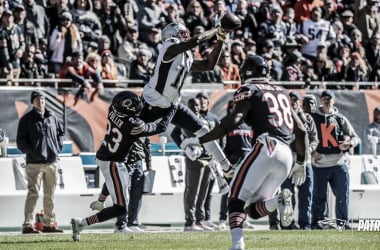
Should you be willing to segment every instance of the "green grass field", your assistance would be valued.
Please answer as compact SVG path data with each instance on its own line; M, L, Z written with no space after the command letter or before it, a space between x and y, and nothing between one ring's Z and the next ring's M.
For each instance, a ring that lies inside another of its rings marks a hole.
M230 245L230 238L229 231L217 231L205 233L188 233L180 232L158 233L122 234L112 234L82 233L80 242L73 242L71 238L71 234L49 235L0 235L0 249L13 249L17 250L26 249L31 250L54 249L84 249L88 250L99 249L128 249L135 250L142 249L146 250L163 249L167 250L174 249L222 250L228 249ZM341 232L334 230L326 230L322 231L244 231L245 239L246 249L346 249L380 249L380 232L362 232L348 230Z

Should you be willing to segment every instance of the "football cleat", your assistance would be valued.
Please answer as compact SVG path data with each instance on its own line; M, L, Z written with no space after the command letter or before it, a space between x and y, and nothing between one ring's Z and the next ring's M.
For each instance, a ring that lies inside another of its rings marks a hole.
M281 224L283 227L287 227L292 223L293 219L293 212L294 214L292 203L292 192L288 189L283 189L279 195L278 196L278 209L280 214L280 218Z
M83 229L84 227L81 223L81 219L77 218L73 218L72 220L71 218L71 222L73 234L72 237L74 241L79 241L80 239L80 233Z
M127 227L120 227L122 228L115 227L114 232L112 233L116 234L120 234L129 233L133 231Z
M186 226L184 229L185 232L203 232L204 230L200 227L197 225L194 224L190 226Z
M95 201L90 204L90 208L93 210L95 210L99 211L103 210L105 206L104 203L105 202L97 201L99 200Z
M128 229L129 230L132 232L137 233L141 233L145 231L137 226L129 226Z

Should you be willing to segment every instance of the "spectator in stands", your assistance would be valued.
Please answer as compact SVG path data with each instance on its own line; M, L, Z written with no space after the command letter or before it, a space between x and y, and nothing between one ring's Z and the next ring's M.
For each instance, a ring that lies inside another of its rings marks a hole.
M199 231L197 232L206 231L212 231L212 228L204 224L205 214L205 210L204 206L211 178L211 173L208 164L211 159L211 157L203 151L202 155L198 159L194 160L189 159L186 155L185 159L186 171L184 198L184 206L185 220L184 231L186 232ZM176 127L171 131L171 136L174 142L179 146L184 138L192 137L193 135L190 131L181 129L180 127ZM194 113L197 116L207 123L200 114L200 100L197 98L191 98L188 102L188 106Z
M317 87L318 86L312 85L312 82L318 81L318 77L315 73L313 64L308 60L307 59L301 63L301 71L303 76L303 80L305 84L304 87L306 89L312 89Z
M298 0L300 1L296 1L294 6L295 12L297 14L295 19L298 24L302 23L303 21L310 20L312 17L312 12L315 7L322 7L324 3L323 0Z
M245 44L244 51L246 55L256 55L257 49L256 42L251 38L249 38L244 41Z
M118 70L118 66L116 62L115 63L114 58L111 51L109 50L103 50L102 54L101 55L101 78L104 80L118 80L118 74L119 76ZM116 87L118 83L107 83L106 87Z
M287 65L287 61L291 58L289 56L295 51L300 51L301 45L294 39L289 38L289 39L286 40L283 49L283 58L284 58L283 62L284 66Z
M380 105L373 110L373 122L369 123L364 129L363 134L363 153L366 154L372 154L376 153L376 155L380 156L380 145L379 147L380 141ZM375 151L374 145L376 145L376 149ZM373 137L375 138L370 138Z
M34 24L30 23L30 21L26 19L26 13L25 8L23 4L17 4L16 6L15 4L13 11L14 19L14 23L18 25L21 29L24 36L25 43L26 45L31 44L38 46L39 39L37 36L37 32Z
M242 25L239 29L243 32L243 37L248 38L253 38L257 37L258 24L255 16L251 8L249 8L247 0L238 0L237 3L237 7L235 12L233 13L237 16L238 16L241 21Z
M93 53L90 53L86 56L85 61L89 67L92 71L100 73L102 69L101 67L100 56L95 52L91 52Z
M102 34L102 26L98 17L93 11L93 6L91 0L75 0L72 7L71 12L73 19L73 23L78 27L81 37L83 46L83 50L86 51L90 45L91 42L97 42L99 38Z
M343 78L345 81L352 82L366 82L368 79L368 70L367 66L365 62L358 52L352 52L351 55L350 60L347 66L342 70ZM345 87L348 88L352 89L352 86L348 87L349 86Z
M152 31L153 29L158 30L156 29L160 29L164 26L161 25L162 22L161 18L163 14L163 11L158 4L158 0L147 0L145 3L144 7L142 8L138 14L137 21L139 25L140 39L144 42L148 43L151 42L148 36Z
M204 11L199 1L195 0L191 0L186 9L186 12L183 18L186 26L190 31L193 35L195 27L200 26L204 27L204 28L208 27L208 23L207 19L204 15Z
M282 80L287 81L302 81L303 79L303 75L301 69L302 60L303 58L301 53L297 51L295 51L291 54L290 54L286 63L284 66L284 72L282 76Z
M97 51L99 55L105 50L111 50L111 42L110 38L106 35L102 35L102 37L101 35L98 41L98 49Z
M25 218L22 230L22 234L36 234L41 233L33 227L34 213L42 182L43 184L43 196L44 224L42 232L49 233L62 233L63 231L59 229L55 220L54 209L54 194L56 189L58 166L58 155L63 146L64 134L62 126L52 112L46 109L45 94L40 90L31 92L31 102L34 108L27 113L20 119L17 131L17 146L22 152L26 154L26 174L28 182L28 192L26 197L24 214Z
M46 18L45 8L37 3L36 2L35 0L23 0L24 5L26 13L26 19L28 22L29 20L28 25L34 26L35 35L35 39L37 40L41 38L47 38L48 36L48 32L50 28L50 23L47 17Z
M210 21L210 25L215 26L216 20L228 12L225 1L223 0L214 0L213 3L214 3L211 9L213 9L212 10L211 14L207 16L208 20Z
M48 6L45 8L46 14L50 24L50 28L49 32L48 37L50 37L52 32L53 32L54 28L60 24L60 19L56 17L60 17L63 12L68 12L70 11L69 6L69 0L50 0L52 1L48 1Z
M133 83L128 84L129 87L138 87L136 86L142 87L145 85L152 75L153 73L154 67L155 65L150 61L151 59L151 54L149 50L145 49L140 49L137 53L137 57L132 63L130 69L129 78L132 79L137 80L141 80L144 82L142 83L137 83L133 84Z
M369 78L370 81L378 81L380 78L380 32L374 32L372 36L370 40L370 41L365 48L366 53L366 57L368 61L368 64L372 66L372 70L370 75Z
M231 88L236 89L240 86L240 74L238 65L232 63L231 60L231 56L229 51L224 51L221 55L220 59L219 60L219 64L222 70L222 78L224 82L227 81L235 81L238 83L233 84L227 88Z
M328 59L327 55L323 54L319 54L315 60L314 63L314 69L315 73L318 77L318 80L323 82L326 81L336 81L337 79L337 75L335 66L333 62L329 59Z
M283 18L283 22L284 22L286 29L286 38L285 43L290 40L292 41L295 40L297 31L297 25L295 21L295 12L293 8L289 7L285 10L285 12Z
M159 52L162 48L161 33L161 29L157 28L152 28L149 33L148 35L147 46L150 51L152 56L151 60L153 61L151 62L156 62L158 57Z
M337 13L337 5L335 2L335 0L324 0L324 5L322 6L323 12L322 18L330 23L334 23L335 21L339 20L339 17Z
M278 62L274 57L275 57L273 52L273 54L269 53L265 53L261 55L265 60L267 64L269 69L269 73L270 79L274 81L278 81L281 79L283 72L283 67L282 63Z
M73 52L78 52L82 53L83 50L82 43L79 31L76 25L72 23L72 15L68 12L63 12L60 17L60 22L57 27L55 27L50 38L49 47L51 51L50 64L51 67L50 72L57 74L60 72L65 62L69 62Z
M244 61L246 57L246 54L244 50L244 44L242 41L238 40L234 40L231 44L231 62L239 66L239 68Z
M343 29L344 27L343 33L349 36L352 30L356 28L357 28L353 21L354 19L354 13L352 10L348 9L346 9L340 14L342 23L343 23Z
M264 46L265 43L268 39L272 41L274 46L274 50L281 51L286 39L287 28L285 24L282 20L283 13L282 9L278 6L279 7L272 7L271 10L271 18L269 19L265 22L260 24L258 33L257 42L260 46Z
M117 54L117 49L120 44L119 40L120 40L125 36L128 25L119 7L111 0L103 0L102 3L102 8L98 15L100 22L102 26L102 34L108 37L110 41L110 47L106 48L111 50L113 54Z
M328 52L329 57L332 58L339 56L339 54L338 50L344 45L348 46L348 47L351 51L352 47L352 43L351 40L349 36L343 33L344 30L342 22L340 20L336 20L332 25L334 31L336 35L335 41L332 42L329 47Z
M355 51L359 51L362 46L362 33L359 29L355 28L351 30L350 37L352 44L352 50Z
M118 49L118 57L125 66L127 71L127 75L129 75L130 69L130 64L138 57L136 56L138 51L143 48L147 48L147 45L139 40L139 34L137 26L133 25L135 26L132 26L127 29L127 33Z
M59 74L59 78L70 78L72 81L71 86L75 87L79 86L79 89L75 96L75 100L74 105L78 102L79 99L85 97L86 90L90 91L92 87L95 87L95 91L93 91L90 97L90 101L93 101L95 94L103 92L103 86L102 79L99 72L95 69L83 61L83 54L79 52L73 52L71 62L66 63ZM93 81L90 84L90 78Z
M348 221L349 187L349 175L347 167L347 150L356 146L360 143L360 139L355 132L351 124L344 115L342 115L334 105L336 101L335 94L332 90L326 90L322 92L320 101L321 105L312 116L315 122L318 133L319 144L316 149L311 153L314 177L314 187L312 205L312 229L324 229L319 222L324 220L324 216L326 205L327 186L329 184L336 198L335 204L336 222L337 225L347 229L351 228Z
M344 75L343 74L344 68L348 67L349 61L350 63L351 51L349 45L345 44L341 44L339 48L337 50L338 55L332 59L337 70L338 78L340 80L344 79Z
M300 41L302 45L301 51L304 57L311 59L315 59L317 55L317 47L320 42L325 42L328 47L334 40L336 36L332 28L332 27L328 21L322 19L322 10L319 6L312 9L311 20L306 20L301 23L298 30L298 35L297 37Z
M2 13L1 19L2 27L0 31L0 69L1 67L0 77L8 79L7 85L12 85L18 86L18 82L12 82L13 79L17 79L20 75L21 69L20 61L22 57L25 50L25 44L24 35L21 28L16 24L14 22L13 12L7 9Z
M380 16L378 4L379 4L379 0L366 0L368 1L360 0L355 1L354 10L356 15L354 21L357 27L362 33L363 45L367 45L370 41L370 39L374 33L378 32L380 27Z
M122 14L127 22L130 21L131 23L135 23L137 18L137 16L142 4L144 4L139 1L134 0L131 0L127 1L123 1L119 3L119 7L121 8ZM121 5L123 6L120 6Z
M184 23L184 21L181 16L180 13L178 5L175 3L171 3L165 8L165 12L163 12L163 17L165 25L163 25L163 27L170 23Z
M21 61L21 71L20 76L21 78L30 79L38 79L45 78L47 75L47 68L44 68L42 63L43 63L44 58L40 51L37 50L35 45L34 44L30 44L26 46L26 50ZM24 82L23 85L27 86L32 85L36 86L37 85L41 85L41 83L31 82Z

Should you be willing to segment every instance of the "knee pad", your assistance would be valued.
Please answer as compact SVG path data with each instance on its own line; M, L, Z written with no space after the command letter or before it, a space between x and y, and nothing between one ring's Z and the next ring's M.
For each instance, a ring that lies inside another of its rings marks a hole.
M208 127L209 126L204 125L202 128L194 132L194 134L198 137L199 137L209 132L210 131Z

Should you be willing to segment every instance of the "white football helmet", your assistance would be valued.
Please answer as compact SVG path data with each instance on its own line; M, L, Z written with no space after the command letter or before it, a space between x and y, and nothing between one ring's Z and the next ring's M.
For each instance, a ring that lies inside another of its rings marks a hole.
M161 35L162 41L165 41L169 39L174 37L179 39L181 41L186 41L190 39L190 32L186 27L186 26L180 23L171 23L167 25L166 25L164 29L162 30Z

